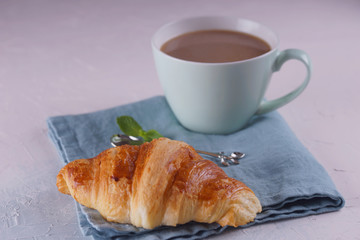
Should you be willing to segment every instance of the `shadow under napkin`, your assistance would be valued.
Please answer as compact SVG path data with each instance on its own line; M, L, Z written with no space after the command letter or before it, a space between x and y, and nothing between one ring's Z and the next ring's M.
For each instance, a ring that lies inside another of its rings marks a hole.
M229 176L242 181L252 189L260 200L263 207L263 212L257 215L256 220L246 226L282 219L307 216L313 214L335 211L344 206L344 200L337 190L329 176L322 166L318 163L307 149L302 145L282 118L276 111L254 119L247 128L229 135L211 135L192 132L182 127L175 118L163 96L158 96L138 102L92 113L86 114L51 117L48 120L49 135L57 148L62 160L67 163L76 159L94 157L104 150L111 147L109 140L112 135L120 131L116 123L116 116L129 115L135 118L145 130L155 129L168 138L184 141L198 149L215 152L222 151L229 153L233 151L240 151L248 154L239 165L223 168ZM79 221L84 234L91 235L96 239L128 239L136 237L138 239L197 239L220 233L226 229L215 223L209 224L193 222L175 227L164 226L149 230L138 228L128 224L111 223L104 220L96 210L87 208L77 203Z

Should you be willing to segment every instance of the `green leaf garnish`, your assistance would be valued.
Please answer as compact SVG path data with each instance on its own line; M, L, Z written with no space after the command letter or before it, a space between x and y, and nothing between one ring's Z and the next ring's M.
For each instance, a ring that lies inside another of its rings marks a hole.
M146 131L145 132L135 119L130 116L119 116L121 117L117 117L117 123L122 132L128 136L141 137L145 140L143 141L149 142L157 138L163 137L160 133L153 129Z
M154 139L156 139L164 136L162 136L162 135L155 130L153 129L150 130L146 132L142 135L140 136L146 141L150 141Z
M127 135L130 136L140 136L141 132L143 131L142 128L132 117L128 116L122 116L117 118L117 123L121 130L122 131Z

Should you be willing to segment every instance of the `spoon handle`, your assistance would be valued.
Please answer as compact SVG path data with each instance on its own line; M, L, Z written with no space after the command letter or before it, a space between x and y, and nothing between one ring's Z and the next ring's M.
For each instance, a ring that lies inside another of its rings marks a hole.
M224 158L228 160L230 160L230 157L220 153L216 153L208 152L200 150L196 150L196 152L207 155L212 156L218 158Z

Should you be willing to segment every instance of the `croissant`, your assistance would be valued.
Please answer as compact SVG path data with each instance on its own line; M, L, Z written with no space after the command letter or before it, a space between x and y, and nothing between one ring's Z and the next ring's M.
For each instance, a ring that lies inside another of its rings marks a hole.
M61 169L57 177L57 186L60 193L68 194L81 204L90 208L97 209L106 220L121 223L129 223L135 226L150 229L162 225L174 226L192 221L211 223L216 222L222 226L229 225L234 227L253 221L257 213L261 211L260 202L251 189L241 182L227 176L223 170L211 161L203 159L194 149L186 143L165 138L160 138L138 146L125 145L105 150L95 158L74 160Z

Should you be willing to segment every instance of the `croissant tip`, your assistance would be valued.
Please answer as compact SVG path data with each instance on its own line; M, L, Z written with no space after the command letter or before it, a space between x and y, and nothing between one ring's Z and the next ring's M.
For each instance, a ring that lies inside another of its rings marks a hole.
M57 176L57 180L56 185L57 186L59 191L64 194L70 195L70 192L66 182L63 174L64 174L63 170L62 168Z

